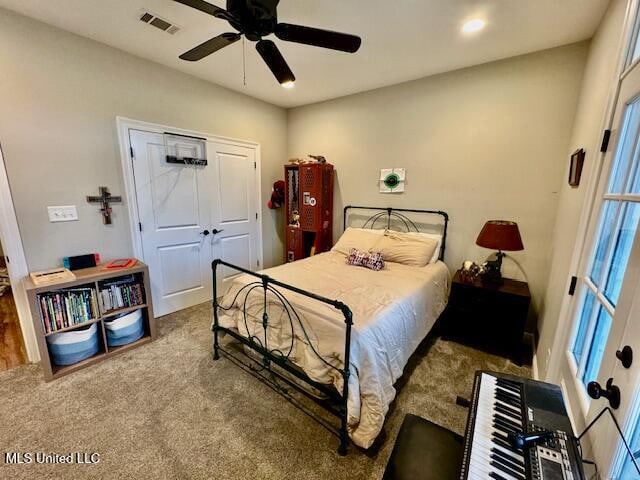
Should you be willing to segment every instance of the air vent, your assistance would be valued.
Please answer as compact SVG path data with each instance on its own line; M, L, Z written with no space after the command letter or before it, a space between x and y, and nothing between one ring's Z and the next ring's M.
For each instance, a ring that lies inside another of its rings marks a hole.
M152 13L144 11L146 12L141 13L139 17L140 21L144 22L172 35L176 33L180 30L180 27Z

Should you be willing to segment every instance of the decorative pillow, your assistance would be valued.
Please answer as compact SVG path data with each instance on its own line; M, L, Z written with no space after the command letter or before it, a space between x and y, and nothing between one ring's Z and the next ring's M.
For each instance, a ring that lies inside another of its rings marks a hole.
M429 261L429 264L437 262L439 259L442 242L443 235L437 233L415 232L399 232L387 229L386 231L400 234L420 239L423 238L428 238L436 240L437 244L435 249L433 255Z
M372 250L379 251L386 261L419 267L423 267L429 263L437 246L437 240L430 238L413 236L397 232L388 231L381 237L379 237L378 242L373 246Z
M349 265L362 266L373 270L378 271L384 268L384 262L382 254L379 252L366 252L353 248L352 247L346 260Z
M351 249L354 248L366 252L370 251L373 246L382 236L362 229L348 227L331 250L332 251L341 253L345 255L349 255Z

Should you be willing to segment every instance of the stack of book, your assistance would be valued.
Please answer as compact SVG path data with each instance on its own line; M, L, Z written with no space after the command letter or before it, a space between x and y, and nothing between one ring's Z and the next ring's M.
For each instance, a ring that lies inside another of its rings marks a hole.
M38 296L39 298L42 315L43 324L45 333L50 333L95 319L99 317L96 291L91 288L81 288L48 292Z
M121 278L116 281L100 284L100 297L104 312L124 308L131 307L144 304L144 299L141 285L137 282L133 276Z

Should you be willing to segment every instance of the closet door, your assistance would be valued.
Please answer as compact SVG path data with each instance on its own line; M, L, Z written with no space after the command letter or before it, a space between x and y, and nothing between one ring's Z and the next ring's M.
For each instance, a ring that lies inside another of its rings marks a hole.
M165 144L165 137L161 134L130 129L130 141L134 153L133 164L137 202L140 221L143 250L143 260L148 264L155 312L159 316L210 300L212 296L212 282L211 263L213 256L213 240L211 232L211 220L212 186L207 184L206 171L213 167L188 164L168 163L167 154L177 154L192 158L204 158L204 142L186 142L172 146L173 151L169 152Z
M256 152L253 148L226 142L208 142L207 147L212 168L205 170L207 182L214 187L211 202L213 242L213 253L215 258L219 258L249 270L254 270L260 267L258 260L258 215L256 175ZM238 273L225 267L221 267L218 272L218 294L223 295L228 287L228 280Z

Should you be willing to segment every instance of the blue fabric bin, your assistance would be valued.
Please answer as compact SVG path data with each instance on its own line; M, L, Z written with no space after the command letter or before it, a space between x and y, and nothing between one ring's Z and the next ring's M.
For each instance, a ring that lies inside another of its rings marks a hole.
M113 347L125 345L133 342L141 338L144 334L144 327L142 313L142 308L135 311L104 321L108 347Z
M67 332L63 332L49 336L47 339L51 359L53 364L61 366L71 365L94 355L99 351L98 331L97 324L94 323L90 326Z

